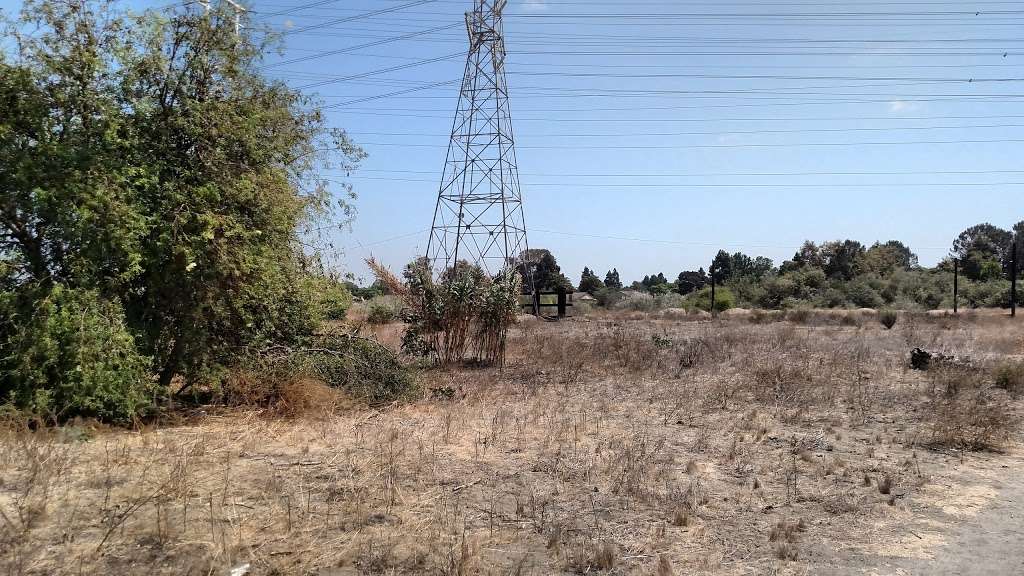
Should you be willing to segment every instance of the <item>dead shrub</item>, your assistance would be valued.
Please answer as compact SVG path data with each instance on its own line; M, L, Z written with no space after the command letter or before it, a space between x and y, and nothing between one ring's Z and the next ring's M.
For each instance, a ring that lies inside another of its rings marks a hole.
M813 377L805 365L788 362L782 358L771 362L755 364L752 369L751 375L754 382L754 394L759 401L781 407L794 408L808 407L813 401Z
M656 576L673 576L674 573L672 567L671 561L665 556L660 554L659 553L655 572Z
M285 417L318 416L326 416L335 413L349 404L343 392L333 388L320 381L301 377L286 381L278 386L277 397L271 408L278 414Z
M971 389L959 391L955 394L936 397L924 407L923 422L930 437L931 445L939 447L950 447L971 450L985 450L995 448L1007 440L1016 427L1018 420L1011 410L1006 393L997 389Z
M961 391L978 389L984 387L984 372L968 364L949 361L933 358L929 365L927 375L930 386L929 392L931 396L944 395L950 397L958 395Z
M610 570L616 566L618 558L618 553L617 548L613 543L607 542L603 542L597 549L594 554L593 564L597 569L606 571Z
M798 534L806 531L807 527L805 522L802 518L795 521L790 521L786 519L781 520L774 525L769 533L769 542L795 543L798 538Z
M685 507L678 507L673 514L672 521L673 526L680 527L688 527L692 525L692 519Z
M678 346L678 352L679 356L678 365L680 372L684 369L694 368L700 365L706 358L709 354L710 348L707 342L702 338L689 338L681 342Z
M785 319L790 322L798 324L807 324L811 321L813 314L811 310L807 309L792 309L785 312Z
M883 495L890 495L893 485L893 479L891 475L886 474L886 475L878 480L877 484L878 492Z
M774 323L784 321L786 314L782 311L766 311L755 308L747 318L748 322L752 324L758 325Z
M595 541L587 539L579 539L569 542L564 548L566 568L573 573L586 574L596 571L609 571L615 568L618 563L618 548L614 543L606 541Z
M1006 391L1015 397L1024 394L1024 362L1020 361L1014 362L1006 362L997 366L993 371L993 378L995 386Z
M783 561L796 561L798 558L798 549L793 545L785 542L777 545L775 550L776 558Z

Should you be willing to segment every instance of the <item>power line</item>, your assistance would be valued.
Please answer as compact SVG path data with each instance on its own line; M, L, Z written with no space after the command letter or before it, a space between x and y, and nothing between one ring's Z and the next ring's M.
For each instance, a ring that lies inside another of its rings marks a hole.
M262 66L263 69L284 65L304 62L330 56L353 52L359 50L398 41L406 40L443 30L458 27L457 23L428 29L410 33L350 47L320 52L314 54L273 63Z
M436 0L417 0L417 1L402 5L359 14L347 17L340 18L299 28L288 30L282 33L292 35L308 31L366 18L372 17L405 9L429 3Z
M755 243L715 242L657 239L635 237L589 234L568 232L537 228L532 228L530 231L564 236L594 239L599 239L646 243L674 245L716 247L759 248L776 249L798 249L803 245L782 245ZM946 251L949 247L914 247L915 251Z
M884 188L915 187L989 187L1022 186L1024 182L946 182L902 183L740 183L577 183L564 181L554 182L528 182L526 186L535 187L593 188L614 188L618 189L639 188L670 188L674 189L693 188L833 188ZM364 177L354 176L353 179L381 181L426 183L437 184L437 179L418 179L387 177ZM335 180L325 179L331 182L339 182Z
M803 147L885 146L896 145L910 145L933 144L937 145L958 144L988 144L1011 143L1024 143L1024 139L997 139L985 140L966 139L962 140L902 141L834 142L761 143L727 144L691 144L669 145L628 145L606 146L585 146L581 145L567 146L555 146L551 145L535 146L518 146L519 149L567 149L616 150L681 149L748 148ZM446 148L448 144L420 144L385 142L364 142L360 145L371 146L413 147L424 148Z
M578 177L606 178L615 177L629 178L676 177L769 177L792 176L842 176L917 175L981 175L1004 174L1024 174L1024 170L931 170L927 171L814 171L792 172L735 172L699 173L695 172L679 173L571 173L562 172L554 173L541 173L519 172L523 176ZM371 169L360 168L358 172L427 174L436 174L436 171L393 170Z
M1006 128L1013 128L1024 127L1024 124L989 124L987 125L886 127L819 128L764 130L731 130L703 131L608 133L529 133L527 137L538 137L549 138L553 137L568 138L584 137L589 138L618 137L656 137L702 135L748 135L771 134L793 134L822 132L826 133L839 132L874 132L918 130L971 129ZM409 136L439 138L444 138L448 135L433 133L354 131L351 135L388 136Z
M451 55L437 57L399 65L387 68L370 71L343 77L339 77L310 84L299 87L298 90L303 90L345 81L362 78L373 75L381 74L405 69L455 58L463 56L461 53L449 54Z

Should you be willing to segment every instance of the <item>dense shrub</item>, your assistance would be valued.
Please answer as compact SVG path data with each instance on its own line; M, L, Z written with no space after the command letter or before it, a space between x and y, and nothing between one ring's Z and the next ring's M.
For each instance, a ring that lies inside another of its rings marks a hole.
M149 372L150 360L138 353L134 339L125 326L124 315L120 305L104 299L95 291L74 290L58 285L19 312L14 308L12 295L7 297L6 312L10 313L2 330L3 340L0 344L0 401L32 414L61 421L77 416L92 417L115 422L130 422L153 407L157 389Z
M377 342L345 334L328 333L315 338L308 345L294 348L279 346L259 354L237 371L244 377L231 379L226 393L231 400L242 403L274 403L286 390L282 387L297 380L313 380L345 392L352 398L374 404L383 404L410 397L417 389L412 373L402 365L394 353Z
M887 329L892 329L896 324L898 320L898 315L896 311L892 310L882 310L878 315L879 322Z
M310 275L307 281L307 289L311 291L311 296L315 305L320 311L325 320L341 320L345 318L353 302L353 296L345 284L326 277Z
M710 287L706 287L687 296L685 301L688 309L696 309L711 312L711 291ZM725 287L716 287L715 294L715 311L720 312L736 307L735 298L731 290Z
M641 292L630 290L621 293L620 297L613 305L613 309L646 312L656 311L657 307L655 296Z
M367 316L367 321L372 324L379 325L390 323L396 319L397 315L396 310L391 306L387 304L379 302L375 302L370 304L369 310Z
M520 274L514 269L508 268L491 277L480 268L461 261L444 272L435 280L431 264L425 257L408 264L403 274L404 282L371 257L367 263L380 281L404 304L403 319L407 325L402 344L403 352L430 357L438 365L447 365L463 362L468 350L473 347L478 361L499 365L504 363L507 331L516 320L519 310L519 298L522 288Z
M1003 363L996 367L993 373L994 383L996 387L1003 389L1016 396L1024 393L1024 362L1020 361L1007 362Z

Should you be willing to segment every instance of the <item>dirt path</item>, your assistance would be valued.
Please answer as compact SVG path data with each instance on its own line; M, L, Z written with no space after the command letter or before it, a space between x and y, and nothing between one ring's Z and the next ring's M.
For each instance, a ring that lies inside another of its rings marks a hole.
M973 575L1024 575L1024 459L1016 454L1011 462L1002 464L1002 474L992 481L991 487L995 490L995 497L975 515L965 518L955 526L948 544L935 550L935 559L911 570L913 574Z
M952 498L927 523L933 526L940 522L944 527L941 541L929 551L930 559L902 559L891 564L892 571L880 570L876 574L915 575L985 576L1024 575L1024 455L1018 452L990 460L985 465L966 468L962 471L971 488L960 491L964 498Z

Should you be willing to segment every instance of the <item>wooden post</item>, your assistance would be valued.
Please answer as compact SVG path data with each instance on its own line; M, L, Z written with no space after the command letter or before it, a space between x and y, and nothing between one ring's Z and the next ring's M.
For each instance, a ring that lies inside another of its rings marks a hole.
M566 289L560 285L557 290L557 304L558 316L560 319L566 317L567 301L567 296Z
M716 287L715 268L713 264L710 268L711 272L711 299L710 312L713 317L716 315Z
M1010 293L1011 303L1011 317L1016 317L1017 293L1017 287L1018 269L1017 265L1018 249L1018 237L1015 233L1011 254L1010 270L1011 276L1011 289Z
M953 306L954 314L957 315L958 313L958 286L959 264L959 259L955 258L953 263L954 265L954 272L953 295Z
M539 290L534 289L532 295L534 315L540 317L540 310L541 298Z

